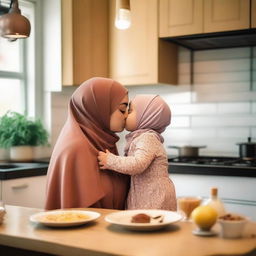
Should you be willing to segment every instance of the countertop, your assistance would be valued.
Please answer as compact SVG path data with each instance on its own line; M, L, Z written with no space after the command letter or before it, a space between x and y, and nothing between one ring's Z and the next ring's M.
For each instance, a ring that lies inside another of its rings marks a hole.
M74 228L49 228L29 222L29 216L40 211L40 209L29 208L13 206L6 206L7 213L4 222L0 227L0 244L3 245L34 251L53 254L74 256L81 255L136 255L157 256L165 255L182 256L200 256L220 254L230 255L246 253L256 249L256 222L251 222L247 225L243 238L239 239L224 239L219 236L213 237L201 237L193 235L192 231L195 227L193 223L189 222L178 222L161 231L149 232L142 232L128 231L122 228L111 225L104 220L105 216L115 210L99 209L86 209L96 211L102 214L100 218L92 223ZM218 223L214 228L218 231ZM4 252L2 248L0 246L0 250Z
M28 177L45 175L47 174L48 164L47 162L30 162L24 163L26 162L21 163L15 162L0 162L0 180L4 180L20 178Z

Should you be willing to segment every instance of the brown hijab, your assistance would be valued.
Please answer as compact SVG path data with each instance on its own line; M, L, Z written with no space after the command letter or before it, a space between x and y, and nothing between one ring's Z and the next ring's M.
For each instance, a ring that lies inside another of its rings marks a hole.
M124 209L127 194L129 187L129 176L106 170L99 170L97 158L98 152L107 149L112 153L117 154L116 142L120 138L110 130L110 116L117 108L127 91L121 84L113 80L105 78L93 78L86 81L74 92L69 103L68 116L67 120L60 134L52 154L47 175L47 192L45 209L49 209L87 207L91 207L117 209Z

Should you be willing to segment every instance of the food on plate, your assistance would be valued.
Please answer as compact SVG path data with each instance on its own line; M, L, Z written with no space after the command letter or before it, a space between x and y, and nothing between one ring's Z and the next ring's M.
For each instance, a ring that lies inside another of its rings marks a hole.
M40 221L49 222L72 222L85 220L90 218L91 217L85 214L71 212L67 212L67 213L54 214L50 214L42 216L40 216Z
M217 211L213 208L211 206L205 205L204 206L200 206L194 209L191 215L192 218L196 225L202 230L210 230L211 228L215 223L217 219Z
M226 214L222 216L221 216L218 218L222 220L235 221L239 221L244 220L244 218L238 215L234 215L229 213L227 214Z
M133 216L132 217L131 222L134 223L150 223L151 217L149 215L142 213L138 213L140 214L137 214Z

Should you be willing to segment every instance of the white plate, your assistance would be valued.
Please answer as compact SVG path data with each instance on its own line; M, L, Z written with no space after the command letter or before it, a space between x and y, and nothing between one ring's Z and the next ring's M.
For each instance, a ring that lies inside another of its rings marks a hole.
M63 227L76 226L84 224L90 222L99 218L101 214L97 212L92 211L78 210L53 210L55 211L50 211L40 212L30 216L30 221L34 223L40 223L47 226L58 227ZM73 214L77 214L86 215L86 218L82 219L75 220L57 221L50 221L45 219L45 217L50 216L55 217L60 214L69 214L69 213Z
M171 211L159 210L145 210L141 209L143 210L128 210L112 213L106 216L105 219L108 222L131 230L146 231L153 230L157 230L162 228L170 224L177 222L182 219L182 215L176 212ZM155 217L161 215L163 216L163 221L159 223L159 219L152 219L151 217L151 222L149 223L132 223L131 220L133 215L140 214L138 213L143 213L148 215L152 217Z

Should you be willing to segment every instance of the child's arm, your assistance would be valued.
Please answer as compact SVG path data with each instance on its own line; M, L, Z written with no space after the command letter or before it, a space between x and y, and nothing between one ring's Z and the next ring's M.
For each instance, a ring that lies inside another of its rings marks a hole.
M157 139L155 135L151 133L144 133L141 137L136 144L135 150L133 156L117 156L109 152L105 153L104 152L100 152L98 157L100 165L102 165L101 169L110 169L124 174L135 175L143 172L149 166L156 155L157 145L162 142Z

